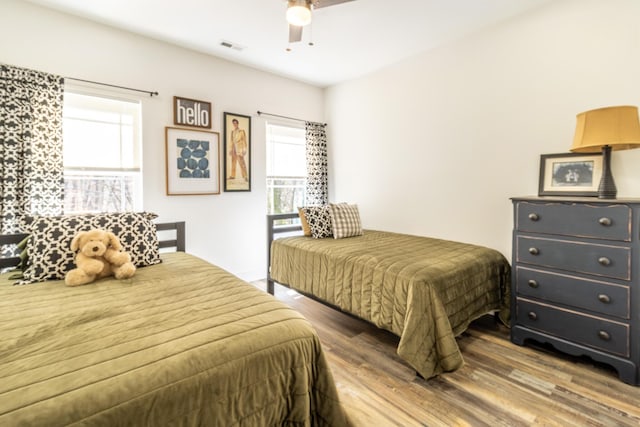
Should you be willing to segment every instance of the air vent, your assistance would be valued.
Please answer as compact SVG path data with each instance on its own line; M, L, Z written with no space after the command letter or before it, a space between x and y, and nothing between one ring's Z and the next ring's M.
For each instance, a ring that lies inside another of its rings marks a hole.
M240 45L226 40L222 40L220 43L221 46L232 49L237 51L241 51L245 49L245 47Z

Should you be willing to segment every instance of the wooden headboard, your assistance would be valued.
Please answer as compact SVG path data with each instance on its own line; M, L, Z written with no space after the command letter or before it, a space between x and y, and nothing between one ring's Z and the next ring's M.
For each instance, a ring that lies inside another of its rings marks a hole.
M17 234L0 235L0 249L6 245L17 244L29 235L20 233ZM21 260L18 256L8 257L2 257L1 252L0 253L0 270L5 268L17 266Z
M267 292L274 295L274 282L271 278L270 274L271 244L278 234L288 234L299 231L302 231L302 226L299 224L294 224L280 225L276 223L282 220L288 220L298 218L299 214L297 213L287 213L283 214L277 214L267 215Z
M159 248L175 248L177 252L185 252L185 221L180 222L162 223L157 223L156 226L157 232L175 230L175 237L171 238L162 238L162 233L159 233ZM28 234L21 233L15 234L0 235L0 248L6 245L16 244L22 241ZM9 257L0 257L0 270L9 267L13 267L19 264L20 260L19 256Z
M159 240L159 248L176 248L176 251L181 252L185 252L185 221L180 222L162 223L156 224L156 229L159 231L175 230L175 239Z

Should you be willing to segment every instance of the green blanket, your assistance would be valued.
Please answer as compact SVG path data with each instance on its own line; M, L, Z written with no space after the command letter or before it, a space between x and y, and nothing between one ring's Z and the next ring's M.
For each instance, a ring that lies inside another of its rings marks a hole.
M307 237L289 237L276 240L272 243L270 273L273 280L320 299L399 336L398 354L425 378L459 368L464 361L454 338L465 330L470 322L492 310L509 311L510 267L506 259L498 251L474 245L450 241L385 232L365 230L362 236L343 239L314 239Z
M210 426L335 426L348 424L338 400L336 389L317 335L311 325L299 314L274 298L217 267L184 253L163 254L163 263L139 269L133 278L121 281L106 279L80 287L66 287L61 280L13 287L6 274L0 277L0 426L46 426L69 425L114 426L205 425Z

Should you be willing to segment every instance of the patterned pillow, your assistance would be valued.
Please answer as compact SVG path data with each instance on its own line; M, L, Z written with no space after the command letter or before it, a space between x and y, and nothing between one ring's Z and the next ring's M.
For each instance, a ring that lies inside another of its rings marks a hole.
M311 230L308 222L305 216L303 208L298 208L298 212L300 221L304 236L309 237L311 236Z
M27 245L29 238L28 236L23 239L16 245L14 254L16 254L19 258L19 262L15 269L12 270L12 274L8 276L10 280L19 280L23 279L23 272L28 264L28 258Z
M39 282L51 279L63 279L67 271L75 267L74 260L74 253L70 248L71 241L77 232L97 228L113 232L119 239L123 246L123 250L127 251L131 256L133 264L139 267L160 263L158 243L155 224L151 221L158 216L152 213L120 212L116 213L52 216L38 216L26 217L24 223L25 232L31 234L27 245L28 263L23 275L23 280L17 283L22 284Z
M332 237L332 225L328 206L324 205L325 206L312 206L303 208L304 214L311 230L311 236L316 239L321 238Z
M358 236L362 235L362 227L358 207L354 204L352 205L344 203L339 204L330 204L329 207L332 225L332 232L335 239Z
M19 253L19 257L20 259L19 263L16 268L17 270L24 271L24 270L28 264L28 254L27 247L29 236L28 236L23 239L16 245L16 249Z

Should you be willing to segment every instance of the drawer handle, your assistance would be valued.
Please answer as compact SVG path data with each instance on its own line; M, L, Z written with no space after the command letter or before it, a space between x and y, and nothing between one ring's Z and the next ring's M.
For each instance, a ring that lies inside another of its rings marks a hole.
M539 215L535 213L530 213L528 216L529 219L534 222L539 220Z
M598 259L598 263L603 266L607 266L611 265L611 261L609 258L605 257L601 257L599 258Z
M528 285L532 288L537 288L539 287L539 283L535 280L532 279L528 281Z
M609 296L605 294L599 294L598 296L598 300L603 303L607 303L607 304L611 302L611 300Z
M610 218L606 217L603 217L598 220L598 223L603 226L609 226L612 224L612 220Z
M528 249L528 252L532 255L538 255L539 253L539 249L534 247L532 247Z
M606 341L610 341L611 339L611 337L609 333L605 331L601 330L599 331L598 332L598 337L603 340Z
M529 312L528 314L528 318L532 320L537 320L537 314L534 312Z

